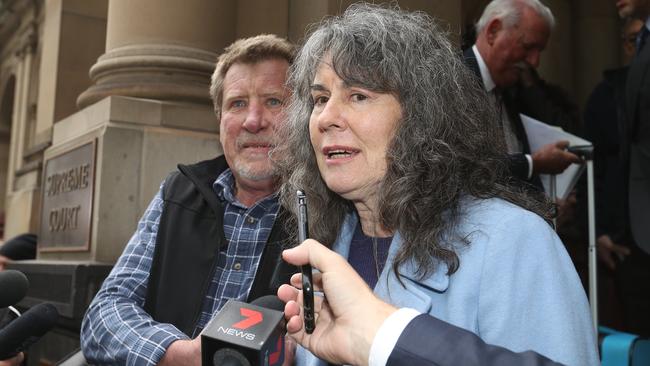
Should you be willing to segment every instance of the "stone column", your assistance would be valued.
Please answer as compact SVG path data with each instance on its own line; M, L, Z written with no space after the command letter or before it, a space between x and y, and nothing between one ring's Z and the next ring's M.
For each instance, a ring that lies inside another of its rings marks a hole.
M551 9L555 19L555 28L553 29L546 48L542 53L540 64L538 71L540 76L546 81L559 86L573 97L573 102L578 102L575 99L576 92L575 85L575 77L573 60L575 56L574 38L574 15L569 1L565 0L551 0L544 3Z
M217 156L221 151L218 141L218 122L215 118L208 90L217 55L236 38L237 2L229 0L108 0L105 52L89 70L94 84L80 94L77 100L80 111L55 123L52 135L52 145L45 153L44 188L49 195L43 195L40 231L41 235L39 258L112 263L117 259L136 227L138 221L165 176L180 163L190 163ZM52 194L49 184L55 180L60 171L76 171L79 167L88 168L94 178L77 190ZM66 212L73 212L75 217L71 222L56 220ZM65 165L66 159L77 161L72 165Z
M31 74L36 35L30 30L24 35L16 55L18 60L15 75L16 79L10 145L7 174L5 210L6 214L5 229L5 238L10 238L16 235L34 230L30 226L33 205L37 191L38 172L31 170L25 170L23 157L25 149L25 136L29 115L29 96L32 74Z
M117 1L111 0L108 7L106 52L89 71L94 84L79 96L77 102L80 109L108 96L114 95L163 100L181 101L210 104L208 91L210 75L213 70L216 57L226 45L232 42L235 33L236 9L233 1L217 0L153 0Z
M289 14L287 38L294 42L300 41L305 35L306 31L311 24L318 22L324 17L328 15L334 15L342 13L352 4L357 0L312 0L308 1L298 0L289 0L288 7ZM449 30L452 41L458 43L462 23L463 7L468 0L457 1L437 0L399 0L398 4L402 9L414 11L417 10L426 12L438 20L445 30ZM390 0L372 1L378 3L386 3ZM284 2L278 2L279 6L283 6ZM246 0L247 3L254 0Z
M589 95L595 86L602 78L603 69L621 66L620 51L620 23L614 2L609 0L573 0L574 14L573 22L576 42L573 60L576 73L576 93L579 104L583 109Z
M281 37L287 37L289 22L289 0L275 0L271 1L265 0L237 0L237 13L236 36L238 38L254 36L263 33L270 33L275 34Z

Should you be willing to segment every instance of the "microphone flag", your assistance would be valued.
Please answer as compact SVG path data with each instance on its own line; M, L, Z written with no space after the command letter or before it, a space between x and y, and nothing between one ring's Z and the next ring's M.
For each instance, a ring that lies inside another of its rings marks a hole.
M283 312L252 304L245 303L233 300L229 300L220 311L206 326L201 334L202 360L202 365L211 365L215 364L268 366L281 365L284 360L284 345L285 325Z

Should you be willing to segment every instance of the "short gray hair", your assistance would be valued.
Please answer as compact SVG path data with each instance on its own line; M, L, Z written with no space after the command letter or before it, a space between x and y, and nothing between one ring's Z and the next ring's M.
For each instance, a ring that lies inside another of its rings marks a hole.
M480 18L476 24L476 31L478 35L492 19L500 19L507 29L519 23L524 7L529 7L545 21L551 30L555 25L555 19L550 9L538 0L492 0L486 7Z

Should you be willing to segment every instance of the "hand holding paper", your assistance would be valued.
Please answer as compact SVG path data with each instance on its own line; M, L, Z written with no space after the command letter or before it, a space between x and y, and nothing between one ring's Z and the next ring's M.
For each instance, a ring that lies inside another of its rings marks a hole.
M562 140L554 143L550 143L543 146L532 154L533 166L533 174L560 174L573 163L578 164L582 162L578 156L567 151L566 150L570 143L566 140Z
M546 192L550 193L550 186L551 176L543 173L556 173L556 186L557 198L565 199L572 190L581 174L584 169L584 165L578 163L582 160L576 155L565 151L566 146L583 145L592 146L591 142L564 131L560 127L551 126L522 114L520 116L525 129L533 159L533 168L535 173L541 173L540 178ZM556 156L555 163L545 167L542 164L542 169L536 168L536 155L547 155L548 161L552 160L549 156ZM565 169L560 169L565 164Z

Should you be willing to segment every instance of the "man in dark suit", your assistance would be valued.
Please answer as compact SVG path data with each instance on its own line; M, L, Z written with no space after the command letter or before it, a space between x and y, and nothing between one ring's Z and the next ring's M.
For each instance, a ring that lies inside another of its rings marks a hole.
M501 116L505 140L508 147L511 170L514 176L540 186L538 174L559 174L572 163L580 163L580 158L564 150L569 142L559 141L546 145L531 154L527 138L519 114L522 109L521 100L518 96L524 73L530 68L536 68L539 64L541 53L545 47L554 24L553 16L549 9L537 0L493 0L485 9L476 26L477 36L476 43L464 53L465 63L479 78L488 93L492 96Z
M625 118L622 130L621 147L627 181L625 187L627 187L630 240L633 244L629 245L631 253L621 264L620 269L622 295L628 324L633 332L650 336L650 130L650 46L648 46L648 34L650 34L650 0L617 0L616 4L619 15L623 18L631 17L641 20L644 24L636 39L637 53L629 66L625 90Z

